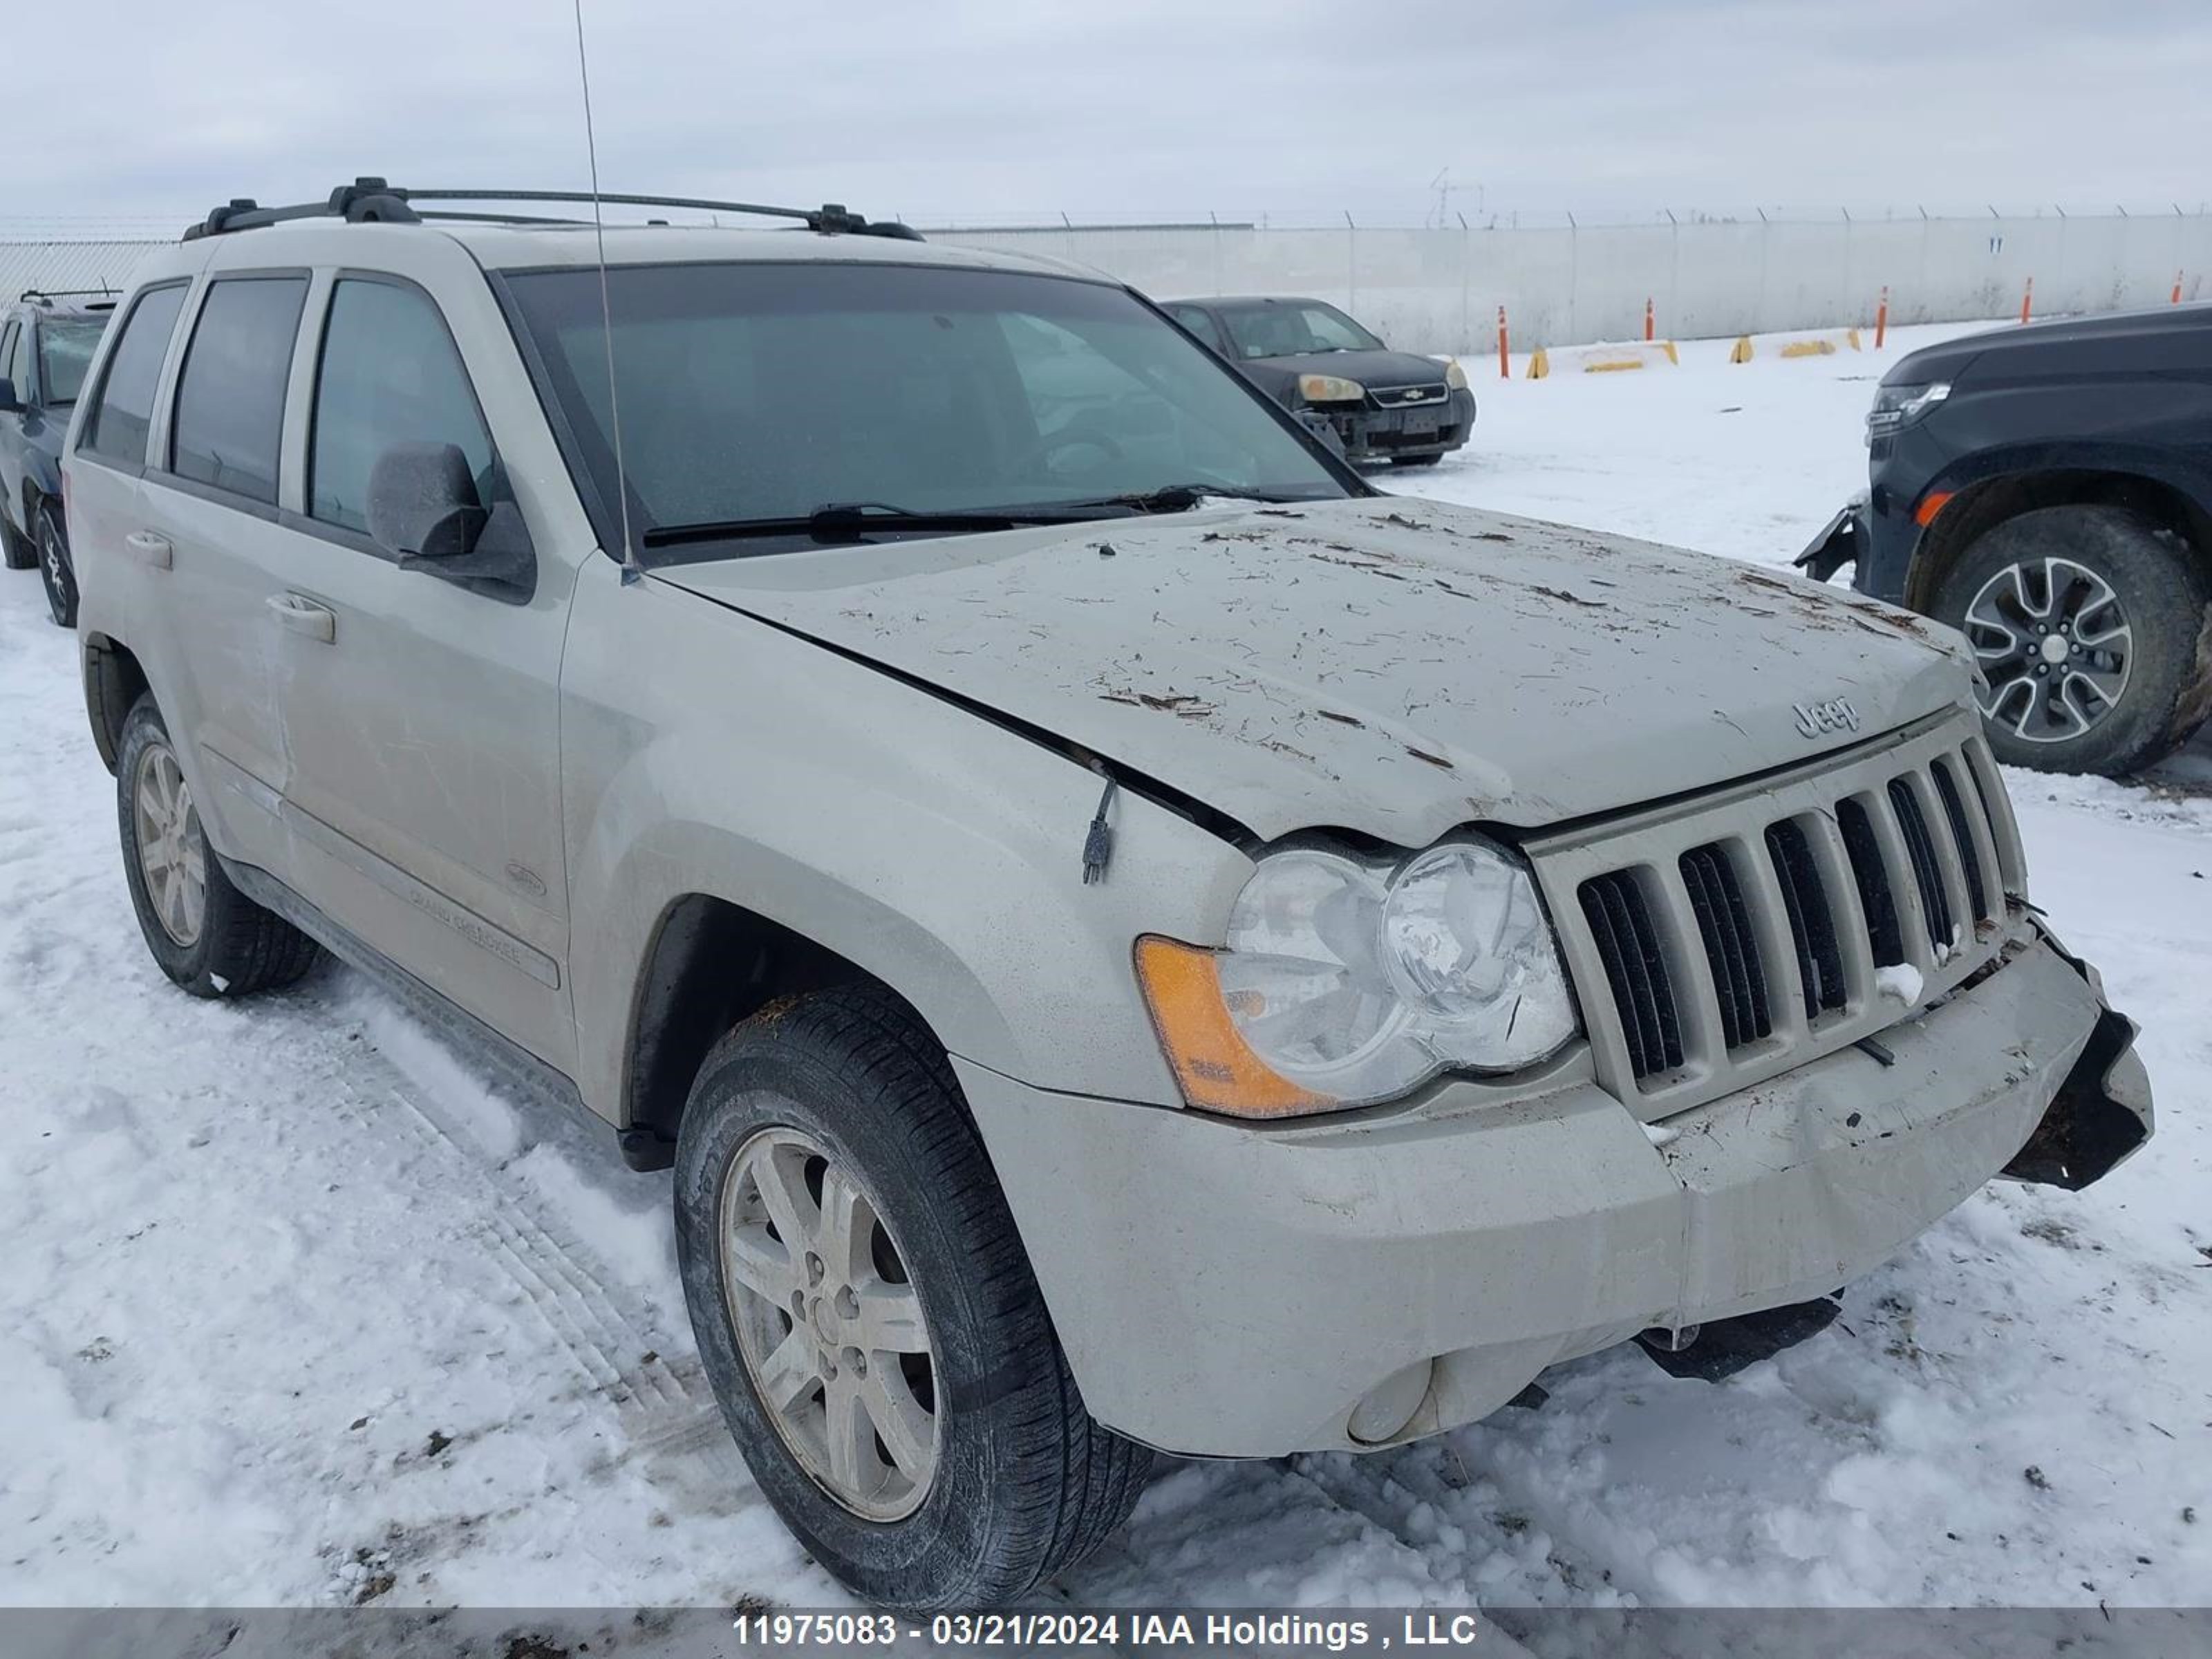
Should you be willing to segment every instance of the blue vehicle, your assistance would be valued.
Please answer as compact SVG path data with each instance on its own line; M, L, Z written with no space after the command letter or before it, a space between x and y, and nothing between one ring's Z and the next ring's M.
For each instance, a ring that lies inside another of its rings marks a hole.
M0 549L8 568L40 568L54 621L64 628L75 625L77 591L69 550L58 463L76 399L115 301L113 295L50 294L32 290L0 311Z

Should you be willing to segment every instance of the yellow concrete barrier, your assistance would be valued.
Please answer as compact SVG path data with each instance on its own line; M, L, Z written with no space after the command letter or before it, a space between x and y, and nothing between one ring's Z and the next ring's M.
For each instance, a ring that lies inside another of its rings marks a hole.
M1775 355L1783 359L1796 359L1834 355L1842 349L1862 350L1860 330L1855 327L1781 340L1774 348ZM1740 337L1730 353L1729 362L1741 363L1752 361L1757 349L1750 336Z
M1595 374L1638 371L1658 364L1679 365L1679 354L1674 341L1606 343L1563 349L1555 353L1540 346L1532 355L1527 371L1527 379L1543 379L1556 372Z

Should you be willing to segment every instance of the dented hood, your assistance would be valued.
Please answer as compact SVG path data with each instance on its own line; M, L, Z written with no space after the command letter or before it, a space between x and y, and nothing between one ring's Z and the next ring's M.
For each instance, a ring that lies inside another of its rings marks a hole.
M1914 616L1768 569L1577 529L1402 497L1268 507L1228 507L1062 527L676 565L653 576L1062 737L1207 804L1268 839L1304 827L1340 826L1413 848L1471 821L1535 827L1685 793L1802 760L1972 699L1963 642Z

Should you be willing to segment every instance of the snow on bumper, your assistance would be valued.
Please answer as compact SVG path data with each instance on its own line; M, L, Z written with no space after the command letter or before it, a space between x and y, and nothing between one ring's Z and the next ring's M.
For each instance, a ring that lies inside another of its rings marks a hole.
M2029 939L1985 980L1883 1036L1890 1066L1855 1048L1674 1116L1654 1136L1577 1066L1543 1094L1504 1103L1474 1085L1448 1085L1413 1111L1269 1127L1036 1091L968 1062L957 1063L1089 1409L1115 1429L1164 1449L1196 1455L1266 1455L1401 1441L1486 1416L1552 1364L1611 1345L1643 1328L1698 1323L1820 1295L1876 1267L2023 1152L2094 1036L2097 1097L2137 1126L2122 1156L2148 1132L2148 1101L2125 1022L2106 1013L2094 981L2047 940ZM1352 1432L1362 1401L1378 1389L1413 1415L1368 1441Z

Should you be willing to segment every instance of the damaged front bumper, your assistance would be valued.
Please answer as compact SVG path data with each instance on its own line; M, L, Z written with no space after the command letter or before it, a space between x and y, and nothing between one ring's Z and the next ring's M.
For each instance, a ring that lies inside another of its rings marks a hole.
M1855 564L1863 557L1867 544L1867 501L1862 496L1840 509L1792 562L1794 567L1804 572L1812 580L1826 583L1846 564Z
M1593 1081L1586 1054L1572 1054L1529 1092L1455 1080L1401 1109L1267 1127L1037 1091L967 1062L956 1062L1088 1407L1110 1427L1164 1449L1193 1455L1257 1455L1392 1444L1481 1418L1510 1400L1547 1366L1655 1329L1676 1330L1810 1301L1875 1268L1998 1172L2077 1188L2096 1179L2145 1141L2152 1127L2148 1091L2127 1021L2106 1009L2093 975L2044 935L2027 928L1988 975L1882 1034L1886 1061L1850 1048L1646 1127Z
M1425 404L1340 410L1325 406L1312 407L1311 412L1323 416L1350 462L1366 464L1395 459L1426 459L1455 451L1467 443L1475 416L1475 402L1471 391L1454 387L1443 400Z

